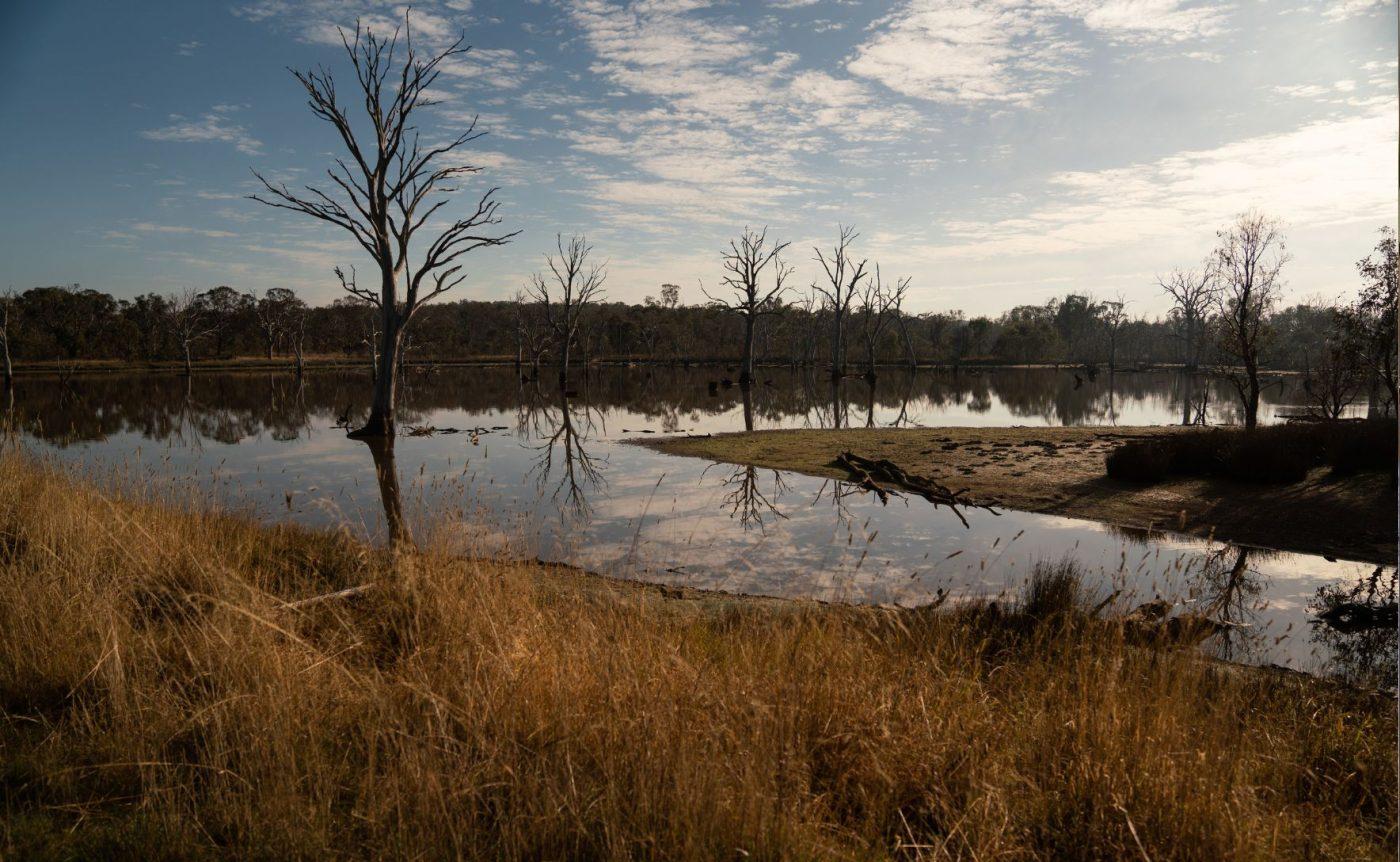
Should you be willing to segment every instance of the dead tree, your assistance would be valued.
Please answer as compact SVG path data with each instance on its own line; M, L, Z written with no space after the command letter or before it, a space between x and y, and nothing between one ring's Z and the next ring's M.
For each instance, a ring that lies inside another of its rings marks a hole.
M262 336L264 341L266 360L272 360L275 346L284 336L292 314L293 308L298 301L293 291L283 288L271 288L261 297L257 299L253 306L259 332Z
M783 308L782 297L789 288L787 282L793 271L779 256L789 243L775 243L769 247L766 235L767 227L758 233L746 227L740 239L730 243L730 250L723 255L723 265L728 274L722 278L722 283L732 291L732 297L717 298L702 290L712 302L740 315L745 326L739 382L745 388L751 386L754 378L754 347L757 324L760 316L780 314ZM766 290L760 285L761 273L771 265L774 272L773 286Z
M170 296L167 301L167 310L170 328L182 350L184 362L184 372L187 377L192 375L192 359L193 345L201 339L215 334L219 328L218 324L207 317L205 305L193 290L187 290L180 294Z
M1125 308L1127 302L1121 294L1114 300L1108 300L1101 304L1101 317L1108 346L1108 365L1111 372L1116 370L1116 354L1119 336L1123 326L1128 320Z
M861 299L861 335L866 351L866 380L873 382L876 378L876 353L880 336L888 324L891 311L897 303L901 303L910 283L908 276L891 285L884 284L877 264L873 280L867 280L865 287L857 292Z
M307 325L309 310L305 304L298 301L289 308L284 326L285 334L293 353L295 372L298 378L303 377L305 362L305 345Z
M463 132L438 143L420 144L416 112L435 103L430 94L444 60L467 53L460 37L442 51L425 57L416 51L406 15L405 27L382 39L357 25L352 39L340 30L341 40L354 71L357 89L349 103L341 102L331 73L323 68L293 73L306 92L312 113L335 128L351 162L339 157L326 173L335 187L328 190L310 186L296 193L255 173L269 196L251 195L254 200L322 220L348 232L376 263L380 284L363 288L337 268L344 290L375 306L381 318L373 398L367 423L350 436L362 437L394 435L398 365L404 331L423 305L463 282L461 256L475 249L504 244L519 232L500 234L489 229L500 222L494 188L486 191L466 217L456 218L430 241L418 240L423 256L410 263L410 249L419 230L452 199L460 180L481 170L456 156L458 150L481 136L474 119ZM368 127L358 134L350 118L350 105L362 99Z
M1171 298L1174 304L1173 311L1179 322L1183 347L1183 365L1189 370L1194 370L1200 362L1208 315L1213 304L1216 285L1212 276L1212 269L1209 265L1200 270L1189 270L1175 269L1167 277L1158 277L1158 284Z
M1257 211L1250 211L1239 216L1233 225L1218 232L1218 245L1212 257L1213 272L1216 283L1215 306L1220 319L1219 345L1223 358L1221 373L1232 383L1243 405L1247 430L1257 427L1261 387L1259 376L1259 358L1262 345L1268 334L1268 319L1281 288L1279 273L1288 259L1280 222Z
M0 375L3 375L3 386L8 391L13 385L13 371L10 344L12 328L16 323L16 299L13 290L8 290L0 294Z
M851 258L850 245L858 235L852 227L839 226L839 237L829 260L820 249L814 249L818 261L823 267L829 287L814 283L812 288L822 294L833 314L832 361L831 377L838 378L845 376L845 359L846 355L845 330L846 320L852 303L862 282L867 278L866 261L862 259L858 264Z
M906 278L902 283L904 288L897 291L892 303L891 311L900 333L901 339L905 348L907 365L911 371L916 370L918 366L918 360L909 323L901 308L907 293L910 280Z
M552 334L560 362L559 383L561 389L566 387L571 348L577 338L583 312L588 305L602 298L602 290L606 277L606 265L589 263L592 248L583 236L574 236L566 246L560 234L556 236L557 255L546 254L549 277L542 273L533 274L525 292L540 305L547 329Z
M1303 382L1303 391L1310 401L1310 412L1328 420L1338 420L1361 390L1365 377L1360 356L1344 338L1334 334L1325 339L1317 359L1308 358Z

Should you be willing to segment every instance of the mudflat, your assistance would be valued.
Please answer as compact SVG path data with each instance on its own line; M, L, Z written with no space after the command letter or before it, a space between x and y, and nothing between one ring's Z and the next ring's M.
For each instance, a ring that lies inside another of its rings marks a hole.
M635 441L664 453L785 470L829 478L848 478L847 472L832 462L843 452L890 460L910 473L932 478L977 502L1018 510L1090 519L1136 529L1160 529L1258 546L1377 563L1393 563L1396 556L1396 492L1390 476L1381 473L1334 478L1326 467L1313 470L1305 481L1288 485L1252 484L1219 479L1179 478L1146 487L1109 479L1105 474L1105 456L1126 441L1196 431L1190 428L1154 426L1150 427L994 428L964 427L904 429L773 430Z

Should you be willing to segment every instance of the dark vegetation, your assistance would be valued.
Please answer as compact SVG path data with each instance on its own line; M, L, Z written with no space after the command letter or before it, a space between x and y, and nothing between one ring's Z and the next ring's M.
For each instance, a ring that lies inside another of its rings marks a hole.
M1245 431L1240 429L1214 429L1128 442L1114 450L1106 459L1107 472L1110 478L1137 483L1158 483L1172 477L1220 477L1243 482L1289 484L1303 480L1311 469L1326 465L1337 477L1372 471L1397 471L1397 426L1395 420L1379 418L1359 421L1297 422Z

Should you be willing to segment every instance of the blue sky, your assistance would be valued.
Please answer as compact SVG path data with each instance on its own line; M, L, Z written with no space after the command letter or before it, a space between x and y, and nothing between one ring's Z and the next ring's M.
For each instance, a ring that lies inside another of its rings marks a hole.
M636 302L666 281L681 284L683 301L698 302L720 277L719 250L748 223L788 240L803 281L817 275L810 247L831 242L839 221L858 226L858 252L914 280L909 307L987 313L1073 291L1125 296L1136 314L1164 311L1154 277L1172 266L1199 263L1219 226L1252 205L1285 219L1293 259L1286 271L1292 297L1333 297L1356 290L1354 265L1397 211L1396 5L1372 0L1281 0L1199 3L1186 0L970 0L708 2L697 0L511 2L437 0L413 5L414 33L429 48L464 33L474 50L437 83L443 103L423 119L427 134L446 134L477 113L490 134L473 145L480 186L499 185L506 227L525 232L512 246L473 253L459 297L506 298L522 285L558 232L585 231L609 266L608 297ZM249 291L285 285L320 303L339 295L331 267L368 261L334 228L248 202L252 167L293 184L320 176L334 148L333 131L308 113L286 66L346 68L334 28L360 18L382 28L403 16L403 5L362 0L253 0L244 3L16 2L0 10L0 184L0 288L76 282L123 296L227 284Z

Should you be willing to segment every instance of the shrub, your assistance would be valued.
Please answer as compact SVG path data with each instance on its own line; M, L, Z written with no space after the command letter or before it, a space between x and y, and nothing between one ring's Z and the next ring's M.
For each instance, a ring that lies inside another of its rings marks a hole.
M1395 471L1397 454L1396 423L1393 419L1300 423L1259 428L1251 432L1240 429L1217 429L1168 435L1154 439L1128 442L1109 454L1106 461L1107 476L1118 480L1151 484L1173 476L1221 477L1244 482L1287 484L1303 480L1311 469L1327 464L1336 475L1349 475L1363 471Z
M1168 448L1162 441L1135 441L1122 445L1109 454L1106 460L1107 473L1109 477L1121 481L1150 484L1162 481L1167 477L1171 455Z

